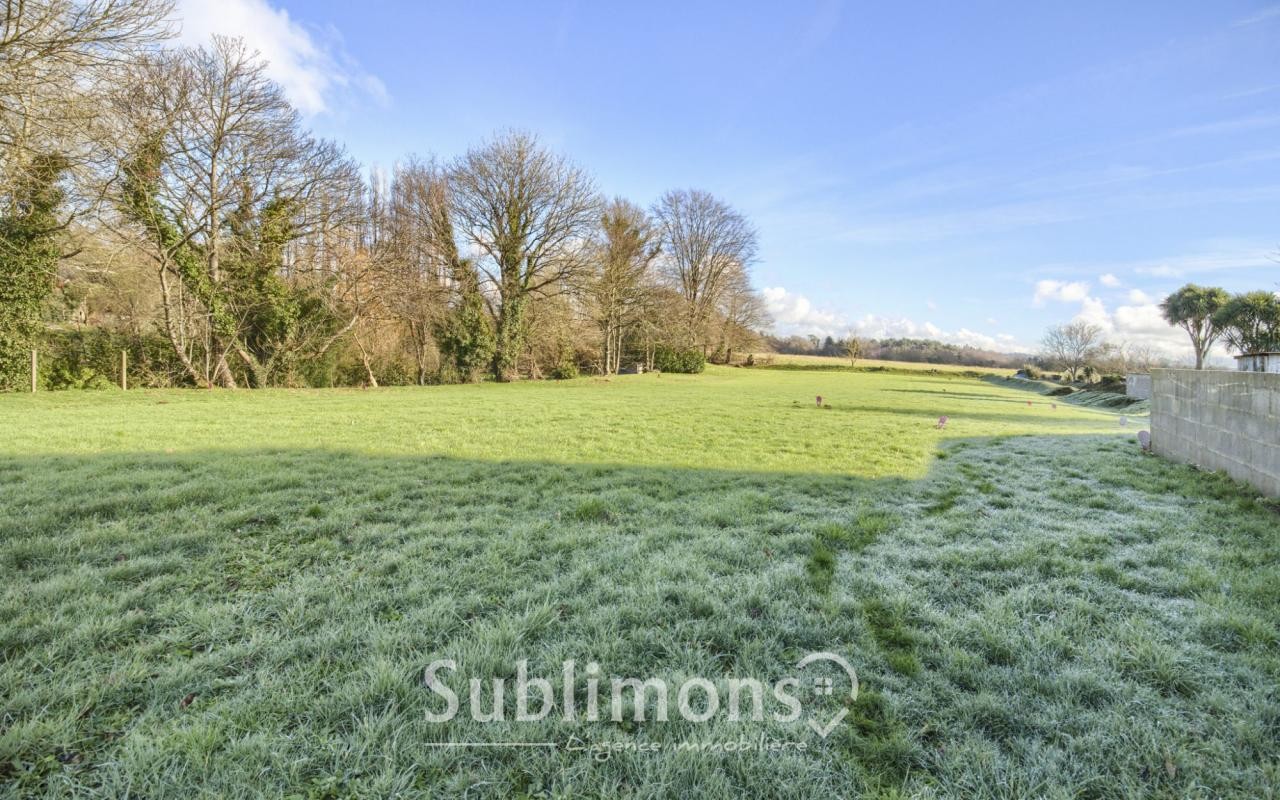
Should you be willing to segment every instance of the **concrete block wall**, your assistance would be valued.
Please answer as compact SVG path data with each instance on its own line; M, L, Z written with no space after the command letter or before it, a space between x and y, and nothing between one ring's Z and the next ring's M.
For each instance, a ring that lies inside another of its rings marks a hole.
M1169 459L1227 473L1234 478L1249 483L1268 496L1280 497L1280 374L1211 370L1160 369L1152 371L1151 436L1153 452Z
M1140 400L1150 399L1152 394L1152 379L1150 374L1142 373L1134 373L1126 375L1126 395Z

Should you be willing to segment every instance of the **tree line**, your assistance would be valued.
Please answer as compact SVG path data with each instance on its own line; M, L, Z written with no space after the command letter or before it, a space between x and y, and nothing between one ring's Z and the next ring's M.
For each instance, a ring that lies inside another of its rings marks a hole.
M956 345L935 340L908 338L891 338L879 339L860 337L835 338L829 335L824 337L795 335L786 337L764 336L764 344L772 351L783 354L851 358L855 361L863 359L985 367L1018 368L1028 357L1024 354L1014 354L988 350L968 345Z
M407 155L388 173L365 174L337 143L314 137L256 55L237 39L215 37L204 47L170 47L169 6L164 0L31 0L8 4L0 49L0 389L23 385L30 348L49 352L48 379L75 386L103 380L126 348L144 384L230 387L447 382L574 376L583 368L605 374L634 369L699 370L707 359L727 361L755 344L768 319L749 275L757 250L757 232L746 217L722 199L700 190L670 190L648 209L622 198L607 199L586 171L527 132L503 131L449 162Z

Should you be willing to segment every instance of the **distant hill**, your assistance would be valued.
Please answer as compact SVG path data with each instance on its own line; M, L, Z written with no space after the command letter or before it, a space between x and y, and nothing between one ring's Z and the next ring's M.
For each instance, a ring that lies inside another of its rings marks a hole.
M890 361L983 367L1018 368L1032 359L1031 354L1007 353L925 339L898 338L894 339L861 339L861 358ZM787 337L765 336L764 340L769 349L780 354L842 357L846 356L846 341L840 339L796 336Z

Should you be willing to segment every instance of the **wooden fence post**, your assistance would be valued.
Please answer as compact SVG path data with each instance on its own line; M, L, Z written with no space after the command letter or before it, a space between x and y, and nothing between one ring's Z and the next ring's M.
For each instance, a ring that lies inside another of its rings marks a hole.
M127 377L127 350L121 350L120 373L120 386L122 390L127 390L128 386Z
M30 355L30 368L31 392L34 393L37 391L38 379L38 355L36 349L32 349Z

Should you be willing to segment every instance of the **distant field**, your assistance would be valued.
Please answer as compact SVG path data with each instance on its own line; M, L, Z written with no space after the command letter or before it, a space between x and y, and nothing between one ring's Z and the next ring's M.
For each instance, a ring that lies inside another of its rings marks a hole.
M538 462L635 465L882 476L920 477L941 441L974 436L1059 433L1084 434L1116 431L1114 418L1062 405L1056 410L1040 398L1030 406L1025 393L943 372L936 374L793 372L713 367L701 376L664 374L567 381L391 389L273 390L240 393L178 390L71 392L0 396L0 423L11 435L0 443L0 454L175 453L205 450L280 449L350 450L364 453ZM952 419L944 431L935 430L936 420L945 414ZM831 409L814 408L818 394Z
M1275 510L1233 482L1142 455L1116 417L958 375L713 368L702 376L654 375L503 385L331 391L60 393L0 396L0 790L13 797L980 797L1271 797L1280 791L1280 553ZM785 677L806 652L838 652L856 668L862 692L852 704L814 693L805 703L849 715L824 739L798 721L514 722L514 698L505 696L506 722L427 721L440 705L422 681L426 664L454 658L460 677L513 679L516 661L527 658L532 674L556 676L564 659L599 662L605 675L726 681L737 676ZM761 739L805 743L806 749L767 753L681 752L680 745ZM573 749L574 743L657 746L597 759Z
M860 369L877 368L949 372L977 372L986 374L1011 375L1015 373L1015 369L938 364L870 359L858 359L856 367ZM766 359L777 365L810 365L818 367L854 367L847 358L837 357L764 353L754 355L758 359Z

